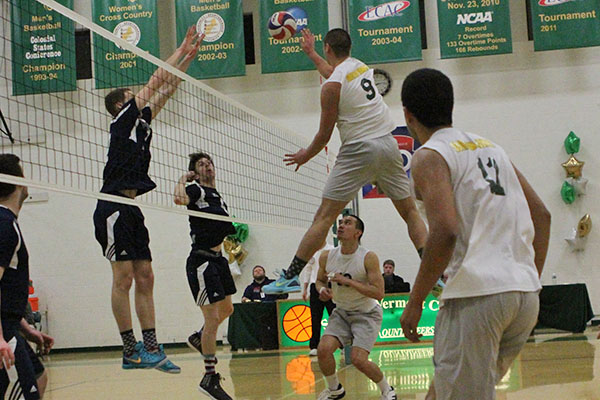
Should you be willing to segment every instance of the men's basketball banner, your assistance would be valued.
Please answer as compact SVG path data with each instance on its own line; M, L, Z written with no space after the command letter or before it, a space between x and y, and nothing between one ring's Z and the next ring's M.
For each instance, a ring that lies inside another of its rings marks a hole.
M221 77L245 75L245 50L244 41L242 0L207 0L200 3L196 0L178 0L176 4L176 18L177 42L180 43L184 38L188 28L192 25L196 25L197 31L205 35L196 60L192 62L187 72L191 76L199 79Z
M272 73L315 69L314 64L304 53L300 45L302 38L300 31L307 26L315 36L315 50L322 55L323 39L328 30L328 2L320 0L260 0L260 7L261 57L262 73Z
M531 16L535 51L596 46L600 46L600 0L579 0L575 1L563 0L529 0L531 5Z
M312 334L312 329L310 309L308 303L301 300L283 300L277 302L277 307L279 331L279 342L280 348L307 346ZM409 294L389 294L384 297L380 304L383 311L383 319L381 329L376 343L384 343L404 341L409 341L404 336L399 321L403 311L409 299ZM417 329L418 333L422 335L422 340L432 340L434 335L435 320L439 309L439 300L430 294L423 303L423 313ZM323 333L327 325L328 317L326 309L319 329Z
M404 169L410 178L411 159L414 153L420 146L420 143L409 134L407 127L401 126L403 127L397 127L392 133L398 144L398 146L403 157ZM363 185L362 192L363 199L384 198L388 197L383 193L378 191L376 182Z
M117 36L159 58L159 33L156 0L93 0L93 22L112 32ZM147 62L141 59L134 54L122 49L98 35L94 35L94 59L96 88L103 88L124 87L146 83L155 69Z
M453 58L512 53L512 40L510 19L509 0L438 0L438 14L440 38L441 58Z
M13 95L18 95L69 91L76 90L76 75L75 38L74 25L72 21L58 13L34 0L23 0L16 2L11 2L12 54L12 67ZM59 3L72 9L74 0L58 0Z
M368 64L418 60L422 59L419 1L415 0L394 1L353 0L348 2L348 9L349 31L352 41L353 53L364 62Z

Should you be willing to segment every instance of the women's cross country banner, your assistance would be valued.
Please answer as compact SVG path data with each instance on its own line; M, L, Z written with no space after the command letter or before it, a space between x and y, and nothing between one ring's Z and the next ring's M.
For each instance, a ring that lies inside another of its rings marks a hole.
M12 67L13 95L18 95L69 91L76 90L76 72L75 41L74 25L72 21L33 0L12 1L11 15L12 39ZM59 3L69 8L73 9L73 0L58 0Z
M415 0L393 1L353 0L348 2L348 11L349 29L352 42L353 55L368 64L420 60L422 59L419 1Z
M539 51L581 47L600 46L600 0L530 0L531 13L535 52Z
M156 0L93 0L93 22L112 32L117 36L159 58L158 21ZM148 62L141 59L131 52L121 49L116 45L98 35L94 35L94 59L96 88L103 88L124 87L146 83L156 68Z
M512 42L509 5L509 0L438 0L438 19L439 23L441 58L453 58L479 56L512 53Z
M205 37L197 55L197 59L190 66L187 73L191 76L199 79L245 75L245 48L244 41L242 0L208 0L200 3L196 0L177 0L176 5L177 40L179 44L184 38L189 26L196 25L198 33L204 33Z
M272 73L307 70L315 69L314 64L303 52L300 44L302 39L300 31L307 26L315 36L315 50L322 55L323 39L329 30L328 17L328 2L321 0L260 0L260 6L261 54L262 73Z

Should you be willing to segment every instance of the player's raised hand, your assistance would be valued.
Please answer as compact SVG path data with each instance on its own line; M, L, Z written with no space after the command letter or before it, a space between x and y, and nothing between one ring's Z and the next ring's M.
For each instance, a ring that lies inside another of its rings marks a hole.
M297 172L301 165L302 165L309 161L310 158L306 149L302 148L298 152L291 154L285 154L284 163L288 166L296 164L295 172L296 170Z
M193 25L188 28L186 35L180 46L181 51L182 50L183 54L186 54L190 52L196 44L196 42L199 38L199 36L200 36L196 30L196 27L197 26Z
M0 337L0 358L1 360L0 365L0 369L4 368L5 365L8 370L14 365L15 359L14 354L8 343L4 339Z
M310 54L315 51L314 45L315 43L315 37L312 33L308 28L304 28L301 32L302 36L302 41L300 42L302 50L307 54Z
M422 308L420 304L417 304L409 300L409 302L403 312L400 319L401 326L404 334L406 338L413 342L419 342L422 335L417 333L417 327L422 315Z

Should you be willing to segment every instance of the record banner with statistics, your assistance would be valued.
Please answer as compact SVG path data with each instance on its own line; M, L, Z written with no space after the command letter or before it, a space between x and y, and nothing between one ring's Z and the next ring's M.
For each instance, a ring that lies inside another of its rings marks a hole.
M157 9L157 0L93 0L93 22L112 32L118 37L141 49L159 58L159 36ZM154 65L140 58L136 55L95 34L94 39L94 61L96 89L106 88L125 87L134 85L145 84L156 69Z
M530 0L532 24L535 51L540 51L583 47L600 46L600 0L579 0L575 1L565 0Z
M512 53L512 40L510 19L509 0L438 0L438 15L440 38L441 58L455 58Z
M304 53L300 45L302 38L300 31L307 26L315 36L315 50L322 55L323 39L329 30L328 15L328 2L321 0L260 0L260 17L259 21L261 33L261 57L262 73L273 73L316 69L314 64ZM272 37L269 32L268 25L271 16L277 12L287 12L293 17L296 23L296 34L287 39L279 40Z
M74 23L67 18L34 0L11 1L12 55L12 69L13 95L19 95L69 91L76 90L76 64ZM60 4L72 9L74 0L57 0Z
M192 25L196 25L197 31L205 35L196 60L192 62L187 72L191 76L199 79L245 75L246 70L245 65L244 25L243 20L242 0L208 0L201 3L196 0L177 0L176 5L176 18L177 42L181 43L184 38L188 28Z
M353 0L348 2L348 12L349 28L352 41L352 50L354 55L367 64L372 64L392 62L422 60L419 1L393 1Z

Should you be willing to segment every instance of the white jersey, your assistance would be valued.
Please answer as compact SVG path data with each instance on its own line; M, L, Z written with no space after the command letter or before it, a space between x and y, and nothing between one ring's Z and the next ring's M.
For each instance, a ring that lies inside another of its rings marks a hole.
M323 251L327 251L336 248L328 243L313 256L309 261L300 274L300 281L309 285L315 283L317 279L319 268L320 268L319 261L320 256Z
M443 157L449 168L455 204L459 219L459 233L453 255L445 272L449 277L441 297L443 299L470 297L513 291L532 292L542 288L534 262L534 251L533 247L534 229L528 205L514 168L505 151L498 145L482 137L453 128L438 130L419 150L426 148L434 150Z
M340 246L330 250L328 255L326 269L327 274L336 273L340 273L362 283L368 283L368 279L365 264L365 257L369 251L360 245L353 254L342 254ZM333 294L333 302L340 308L346 311L355 311L368 312L378 305L377 301L360 293L354 288L331 282Z
M388 107L384 102L375 85L373 77L373 70L357 59L349 57L336 67L331 75L323 84L331 82L341 83L341 88L338 111L337 127L339 131L342 145L377 138L391 133L396 127Z

